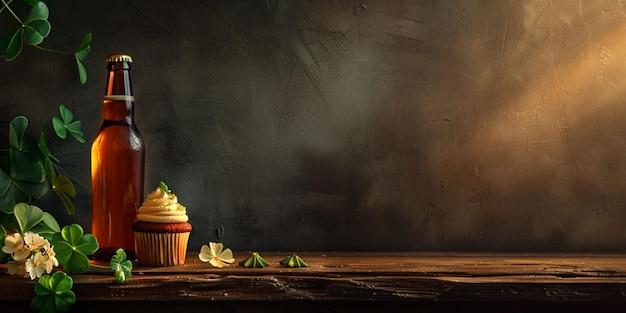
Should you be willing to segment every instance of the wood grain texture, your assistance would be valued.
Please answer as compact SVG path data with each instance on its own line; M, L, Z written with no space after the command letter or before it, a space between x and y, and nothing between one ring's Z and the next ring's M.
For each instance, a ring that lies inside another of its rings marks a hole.
M336 303L361 301L383 303L409 302L424 303L544 303L613 303L626 304L626 256L603 254L511 254L443 253L412 252L408 253L306 253L298 254L311 266L304 268L291 268L280 266L278 262L289 254L268 252L260 254L271 264L267 268L252 269L235 266L216 268L200 261L195 254L189 255L185 266L158 268L135 267L132 279L122 284L116 283L110 271L92 270L85 274L73 275L75 284L73 289L81 303L110 303L198 302L321 302ZM3 275L0 279L0 298L4 301L24 302L31 300L34 281ZM235 255L239 261L245 253L239 253Z

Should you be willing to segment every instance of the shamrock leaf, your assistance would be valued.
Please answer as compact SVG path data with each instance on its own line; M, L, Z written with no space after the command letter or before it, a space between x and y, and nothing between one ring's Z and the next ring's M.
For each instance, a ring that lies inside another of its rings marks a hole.
M45 3L41 1L38 1L33 4L30 12L27 18L23 24L5 33L0 39L0 55L8 61L15 59L21 52L24 44L24 39L28 45L38 45L50 34L51 26L47 19L49 14L48 8Z
M89 267L89 260L87 256L93 254L99 247L98 243L95 237L90 234L84 234L82 227L78 223L63 227L60 233L56 234L53 239L57 259L64 269L66 271L71 274L76 273L83 273L87 271Z
M35 0L23 0L32 7L24 23L14 14L15 19L21 24L0 35L0 56L7 61L12 61L21 53L25 43L30 45L37 46L43 42L48 36L51 30L51 25L48 20L49 16L49 10L47 6L43 1ZM85 84L87 80L87 72L85 67L82 62L88 55L91 49L90 44L91 44L92 34L88 33L84 38L79 48L73 53L76 61L81 84ZM7 1L0 6L0 13L5 9L11 10L8 5L13 1ZM50 51L54 53L60 51Z
M74 198L76 193L75 188L73 184L69 178L63 175L58 175L52 183L53 189L64 205L68 214L73 216L75 213L75 208L73 203L70 198Z
M9 127L9 146L19 150L23 149L23 145L25 138L26 134L26 130L29 124L28 119L24 116L17 116L10 122Z
M30 10L27 20L26 18L26 22L39 19L47 19L49 16L49 11L46 5L41 1L36 1L31 4L31 12Z
M4 227L5 230L15 230L19 229L19 226L12 209L15 206L12 206L10 212L0 213L0 225ZM0 241L0 245L5 243L1 241Z
M9 126L9 145L8 152L10 165L8 175L4 172L0 173L0 205L3 211L10 211L12 207L15 203L24 202L31 203L32 199L38 199L46 194L50 190L50 185L46 180L46 173L44 165L46 159L38 147L37 143L33 138L26 136L26 129L28 126L28 120L23 116L18 116L12 120Z
M57 117L53 117L52 121L53 127L58 137L65 139L68 132L78 141L81 143L84 143L83 132L80 130L81 126L81 121L73 121L74 117L72 112L65 107L64 105L60 105L59 109L61 116L61 120Z
M49 156L45 160L46 164L45 168L51 182L53 191L55 192L64 205L68 214L73 216L75 213L75 208L73 203L70 198L75 198L76 194L74 185L70 179L63 175L57 175L52 160L56 160L58 162L52 155L47 147L42 130L39 143L39 148L45 156ZM81 123L80 121L73 121L74 115L64 105L60 105L59 109L61 116L61 120L57 117L53 117L52 121L53 127L57 135L61 138L66 138L68 132L78 141L81 143L85 142L82 131L80 131Z
M5 61L12 61L21 53L23 45L22 30L21 26L15 28L10 30L0 37L0 56L4 57Z
M48 212L43 212L43 218L40 223L31 229L32 232L39 234L45 237L50 237L55 234L60 232L60 227L53 215Z
M13 148L9 148L9 158L11 166L10 169L10 174L13 179L17 181L32 183L40 183L44 181L46 177L45 173L44 164L32 153L25 151L21 151Z
M86 58L89 53L91 48L90 45L92 37L92 33L88 33L84 38L82 43L78 50L74 54L77 64L79 74L80 82L83 84L85 84L87 80L87 72L85 67L82 62Z
M24 37L27 43L31 45L37 45L41 43L47 37L50 32L51 26L49 22L45 19L38 18L26 22L23 26L24 33Z
M73 282L72 278L65 273L58 271L51 275L42 275L35 286L34 289L36 295L31 302L31 308L37 312L56 312L58 311L65 312L74 304L76 297L72 290Z
M132 271L132 262L126 259L127 255L123 249L118 249L115 255L112 256L110 263L111 269L115 271L115 277L119 282L123 282L131 278L132 274L131 269Z
M29 205L25 203L17 203L14 208L14 215L18 223L20 233L24 234L25 232L29 231L38 224L44 219L44 214L42 210L37 206Z
M49 34L51 29L51 25L48 21L49 11L46 5L41 1L37 1L33 6L26 20L24 25L22 25L24 36L28 44L33 45L37 45L41 43Z
M9 175L7 175L0 167L0 211L8 214L12 214L14 205L16 204L17 191L16 188L13 188L13 182Z
M90 46L92 38L92 33L87 33L85 36L81 45L75 53L75 55L76 59L82 61L87 57L90 52L91 48Z
M41 162L31 153L20 151L10 147L9 149L9 160L10 166L8 175L0 168L0 210L6 213L12 213L14 205L20 202L31 203L33 198L37 199L43 196L50 190L50 184L46 181L45 172Z

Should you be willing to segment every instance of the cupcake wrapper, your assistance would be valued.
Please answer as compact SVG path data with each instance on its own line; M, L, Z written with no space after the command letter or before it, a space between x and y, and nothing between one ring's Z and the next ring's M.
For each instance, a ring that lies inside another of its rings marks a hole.
M146 266L168 266L181 265L185 262L189 232L183 233L151 233L135 232L136 246L136 253L139 264Z

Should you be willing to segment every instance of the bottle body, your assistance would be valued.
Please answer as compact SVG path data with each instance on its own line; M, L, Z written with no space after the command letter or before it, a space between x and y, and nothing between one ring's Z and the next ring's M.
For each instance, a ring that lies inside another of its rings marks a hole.
M132 225L135 221L137 209L142 204L144 189L145 155L145 147L140 134L134 123L134 100L130 86L129 65L123 62L108 62L109 74L103 104L103 121L91 147L92 213L92 234L97 238L100 247L95 259L109 260L118 248L123 248L130 256L134 255L135 243Z

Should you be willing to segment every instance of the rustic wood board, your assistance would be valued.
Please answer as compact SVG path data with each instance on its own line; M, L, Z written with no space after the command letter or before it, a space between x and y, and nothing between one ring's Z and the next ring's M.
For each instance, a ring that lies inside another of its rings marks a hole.
M565 303L606 302L626 304L626 255L616 254L539 254L391 252L327 252L298 253L311 266L304 268L289 268L278 264L290 253L260 252L269 263L270 267L250 269L235 265L218 269L200 261L195 253L190 253L184 266L157 268L135 266L132 279L122 284L115 282L111 271L94 269L85 274L73 275L75 285L73 289L80 302L105 302L109 301L148 302L170 301L184 302L233 301L313 301L317 302L366 301L375 302L416 301L425 302L520 302ZM31 301L34 281L0 274L0 300L5 301ZM238 262L246 257L247 252L234 253Z

